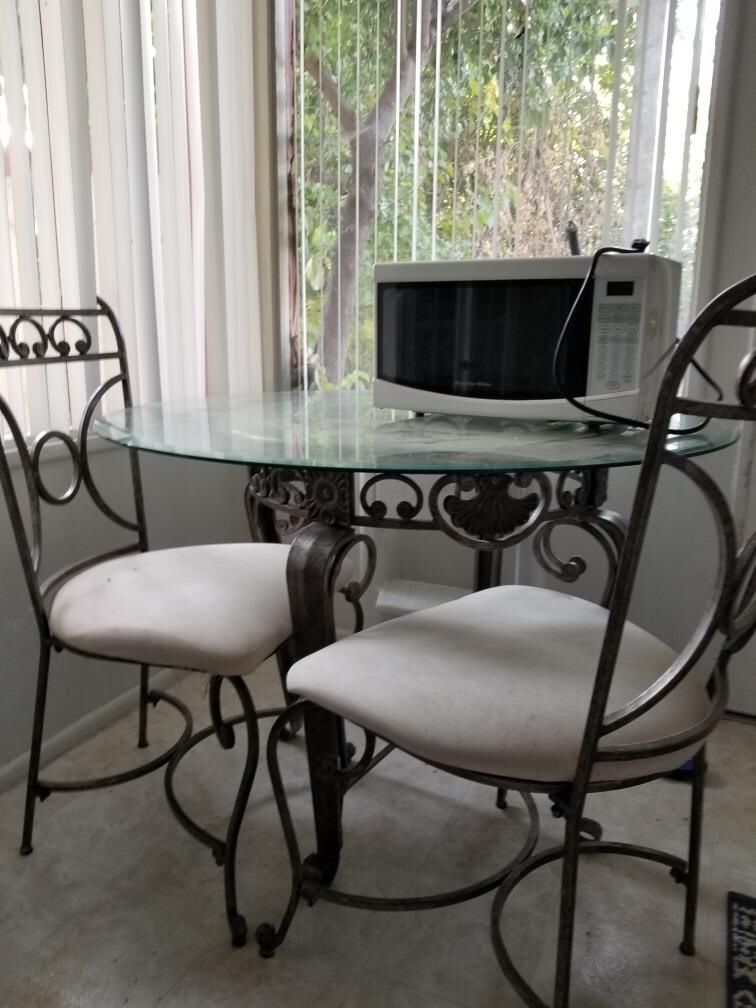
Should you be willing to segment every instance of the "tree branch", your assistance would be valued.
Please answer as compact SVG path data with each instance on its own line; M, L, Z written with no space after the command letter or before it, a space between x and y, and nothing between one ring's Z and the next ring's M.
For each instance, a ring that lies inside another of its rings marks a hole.
M461 15L463 5L462 0L447 0L444 9L442 10L441 25L441 31L442 35L446 32L451 25ZM432 30L431 35L431 45L436 40Z
M421 52L429 51L431 47L431 22L432 0L424 0L422 8L421 43Z
M408 53L407 26L407 20L406 7L403 6L400 20L398 21L397 30L400 40L400 49L402 60L407 57ZM399 17L399 10L397 10L397 17ZM410 0L405 0L406 4Z
M304 62L304 66L316 83L339 121L343 130L349 137L354 136L357 126L357 120L355 112L343 99L339 92L337 84L317 58L311 55L306 55Z
M399 64L386 82L373 108L365 117L362 128L376 131L381 139L386 139L396 116L396 103L397 75L399 79L399 100L401 108L414 86L414 51L407 50L405 45L404 54ZM442 10L441 38L462 12L463 5L462 0L447 0ZM421 59L424 66L436 40L435 20L429 17L427 34L428 42L421 49ZM424 0L424 9L429 13L432 9L433 0Z

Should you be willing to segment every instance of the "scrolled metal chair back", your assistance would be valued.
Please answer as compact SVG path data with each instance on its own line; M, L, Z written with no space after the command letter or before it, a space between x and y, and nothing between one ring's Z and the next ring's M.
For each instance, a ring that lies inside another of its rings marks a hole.
M727 703L727 666L730 655L747 644L756 629L756 533L739 548L735 524L727 499L714 480L690 458L675 453L667 445L668 432L678 428L679 415L756 422L756 350L748 354L742 363L735 384L736 401L707 402L681 394L680 388L693 359L706 338L720 326L756 327L756 311L742 307L756 292L756 274L727 288L701 311L671 355L658 397L632 511L609 607L609 615L583 740L576 782L578 788L588 787L593 762L640 759L687 749L706 738L719 719ZM687 477L704 497L714 518L717 537L718 565L713 592L695 631L673 663L649 688L619 709L607 711L610 688L630 604L642 548L661 471L667 465ZM724 639L709 682L711 705L707 718L673 737L630 745L608 745L602 739L648 712L675 688L694 669L717 633Z
M91 382L93 373L100 379L88 396L79 424L68 430L46 429L29 438L5 397L0 394L0 416L6 431L0 447L0 481L37 623L43 635L48 635L45 600L68 576L106 558L147 549L147 541L141 481L137 453L129 449L130 474L133 497L133 515L123 514L108 502L98 486L91 469L88 448L92 425L105 394L120 387L124 407L132 404L125 344L115 314L100 298L95 308L0 308L0 373L11 381L27 368L84 368ZM43 529L41 501L56 508L69 504L78 496L83 485L99 511L110 521L134 535L126 546L90 557L63 570L46 582L41 581ZM69 486L61 493L52 492L41 473L43 448L56 441L66 447L74 471ZM19 488L14 480L9 452L16 450L23 480ZM116 373L102 379L102 362L112 362ZM21 506L25 495L27 507Z

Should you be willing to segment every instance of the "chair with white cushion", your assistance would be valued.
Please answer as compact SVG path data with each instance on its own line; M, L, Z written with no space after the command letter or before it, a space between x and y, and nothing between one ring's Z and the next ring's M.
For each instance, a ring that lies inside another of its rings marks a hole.
M292 631L285 572L289 547L278 543L232 543L149 551L138 458L135 449L117 449L128 471L129 493L117 485L109 497L95 478L88 453L92 422L109 392L118 398L112 407L132 404L124 340L113 312L102 300L92 309L0 309L0 424L3 436L0 457L0 478L39 636L38 674L21 853L31 854L35 806L52 792L86 790L125 783L166 765L167 800L184 826L211 849L225 876L226 909L234 945L244 945L247 926L236 905L235 860L237 838L255 773L259 750L257 718L281 711L256 711L243 676L254 671L268 656L278 651L285 666ZM185 721L183 733L174 745L146 763L114 775L75 781L54 781L39 776L51 652L65 650L96 659L106 659L140 666L138 747L147 747L147 706L163 701L178 709ZM224 838L214 837L184 814L173 793L172 774L187 751L214 731L222 747L233 746L233 725L244 721L248 748L241 783ZM58 509L86 497L106 521L114 548L99 553L83 544L82 553L95 553L45 577L42 553L43 509ZM149 687L149 666L205 672L209 677L212 726L193 736L190 712L178 699ZM29 428L52 387L60 392L59 402L84 402L82 420L74 430L68 416L59 421L62 430L47 430L33 438ZM74 471L68 488L62 491L51 488L45 450L52 443L64 449ZM219 697L223 683L228 681L242 703L242 714L223 719Z
M493 947L504 972L527 1006L546 1007L515 967L498 931L500 918L513 887L538 868L561 858L563 864L554 1007L568 1007L579 858L594 853L619 853L665 864L686 890L682 953L693 955L699 869L706 740L726 707L728 658L750 639L756 623L756 534L738 552L734 523L722 491L700 465L667 449L666 436L680 421L674 414L756 421L756 352L745 359L737 384L737 403L704 403L680 396L679 386L703 340L715 326L756 326L756 313L738 306L756 294L756 275L724 291L702 312L672 354L656 406L625 543L606 608L556 591L522 586L497 587L384 623L301 659L290 669L289 686L307 702L322 706L431 765L464 778L523 794L546 793L565 820L565 844L534 854L532 845L498 882L492 918ZM678 653L627 618L640 554L661 470L668 465L687 478L691 494L703 494L716 524L718 561L714 594L690 642ZM588 794L643 784L677 769L689 758L694 762L688 858L601 838L600 828L583 814ZM369 909L407 909L409 903L336 892L313 877L301 861L277 761L276 738L293 712L280 716L269 737L270 766L293 867L292 895L281 925L262 924L256 931L262 954L271 955L284 938L301 895ZM721 642L712 666L708 644Z

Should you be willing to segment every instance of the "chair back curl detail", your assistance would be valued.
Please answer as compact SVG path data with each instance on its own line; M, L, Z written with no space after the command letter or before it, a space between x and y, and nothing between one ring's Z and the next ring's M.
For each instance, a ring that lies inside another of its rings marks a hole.
M745 646L756 628L756 534L739 549L735 523L727 499L712 478L696 462L670 451L666 445L668 432L677 428L680 416L756 421L756 350L749 353L742 362L735 383L736 402L708 402L680 394L679 388L695 355L711 332L721 326L756 327L756 312L738 307L756 294L756 274L739 281L712 300L696 318L673 352L659 393L625 542L619 563L582 746L575 785L578 791L588 787L593 762L643 758L681 750L707 737L725 709L727 700L727 667L729 655ZM681 473L700 491L714 519L717 542L717 569L713 591L696 629L673 663L649 688L619 709L607 711L609 693L636 578L641 551L660 476L665 465ZM711 710L705 719L676 736L642 744L602 746L602 738L641 717L663 700L694 668L717 633L725 639L709 683Z
M45 429L28 438L7 399L0 394L0 414L7 430L0 452L0 479L35 616L42 632L48 635L46 605L55 591L68 577L107 558L148 549L140 471L136 450L129 449L130 473L134 517L127 516L108 503L97 484L89 461L89 439L93 422L107 393L120 386L124 408L133 405L125 344L118 322L108 303L98 298L95 308L0 308L0 374L36 367L75 366L84 368L90 393L78 424L70 430ZM97 508L108 520L134 534L134 539L124 547L93 556L57 573L49 582L41 582L43 530L41 502L53 507L64 507L77 497L83 485ZM54 492L45 481L42 462L45 447L57 443L64 447L71 461L72 477L64 492ZM15 485L8 450L16 450L23 478L23 490ZM116 373L107 378L98 373L102 362L113 361ZM66 338L66 326L74 326L77 338ZM28 509L28 526L23 512Z

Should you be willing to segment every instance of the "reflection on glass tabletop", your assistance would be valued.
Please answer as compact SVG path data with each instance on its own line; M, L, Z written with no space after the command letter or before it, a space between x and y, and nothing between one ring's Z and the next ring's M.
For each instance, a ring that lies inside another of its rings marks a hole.
M117 443L164 454L248 464L361 471L435 472L553 470L599 466L624 466L641 462L647 438L646 431L617 425L577 421L539 422L434 414L420 415L373 407L372 390L359 391L286 391L259 398L248 396L225 396L142 405L109 414L94 423L98 434ZM687 455L705 454L725 447L737 440L737 425L712 420L699 434L669 436L668 449ZM697 425L693 418L677 418L682 423Z

